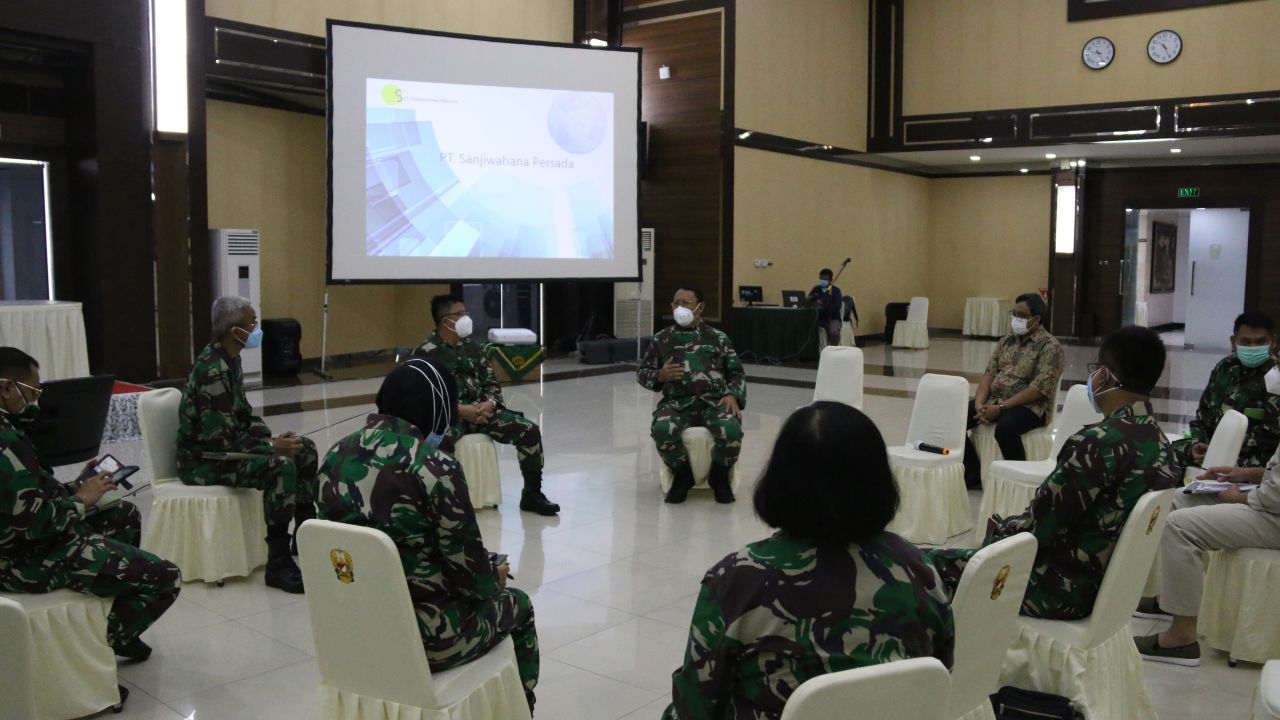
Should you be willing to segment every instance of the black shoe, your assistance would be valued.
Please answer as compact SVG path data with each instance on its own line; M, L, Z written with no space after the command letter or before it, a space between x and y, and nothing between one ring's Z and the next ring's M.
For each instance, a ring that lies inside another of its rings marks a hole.
M114 714L118 714L122 712L129 696L129 689L122 685L117 685L120 698L119 702L111 707L112 713Z
M735 502L735 497L731 487L730 478L731 468L717 463L713 463L710 472L708 483L713 491L716 503L727 504Z
M684 502L687 498L689 492L693 487L695 483L691 469L687 464L673 471L673 479L665 498L665 502L672 504L679 504Z
M136 662L141 662L147 660L152 653L152 648L138 637L132 640L119 646L113 646L114 655Z
M300 571L289 552L290 539L287 534L282 537L268 537L268 558L265 575L265 584L269 587L277 588L289 593L300 594L304 592L303 579Z
M534 513L545 516L555 516L560 510L560 506L548 500L541 491L525 489L522 493L519 505L520 510Z

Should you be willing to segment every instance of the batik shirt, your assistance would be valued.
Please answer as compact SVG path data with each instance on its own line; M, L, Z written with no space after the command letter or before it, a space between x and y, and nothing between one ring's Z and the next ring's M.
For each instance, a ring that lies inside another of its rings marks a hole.
M204 349L197 358L184 388L179 411L179 425L177 443L177 462L180 473L186 472L203 462L203 452L251 452L269 455L274 452L270 431L262 419L254 415L244 392L241 358L230 356L220 342L213 342Z
M459 464L447 454L427 447L418 428L400 418L374 413L367 417L365 427L343 438L330 449L320 468L319 516L329 520L376 528L389 535L399 553L424 642L446 644L457 636L466 619L481 602L496 597L500 591L498 577L483 542ZM372 490L365 498L357 482Z
M423 344L412 354L416 357L425 357L442 363L453 373L458 392L458 403L466 405L494 400L497 407L504 407L501 385L495 375L484 345L464 338L455 346L444 341L434 330Z
M657 332L646 351L637 374L639 384L650 390L663 393L658 408L675 408L683 411L716 404L726 395L733 395L741 409L746 407L746 388L744 368L727 335L701 321L690 329L674 325ZM663 382L658 379L661 368L669 358L683 364L685 372L679 381Z
M1122 529L1137 501L1147 492L1175 487L1180 482L1182 469L1145 400L1118 409L1098 423L1086 426L1067 440L1057 459L1057 466L1037 490L1026 512L1009 518L991 517L986 544L1026 531L1036 536L1039 546L1023 606L1023 615L1057 619L1078 619L1090 615L1106 569Z
M1010 334L999 340L989 360L985 373L993 378L990 386L988 402L997 403L1008 399L1030 387L1035 387L1042 396L1024 405L1042 419L1052 414L1052 406L1064 367L1064 351L1057 339L1044 328L1040 326L1024 336Z
M1233 409L1243 414L1248 420L1247 432L1236 463L1240 467L1264 467L1280 443L1280 396L1267 392L1264 377L1276 364L1272 358L1257 368L1247 368L1232 354L1220 361L1215 367L1200 400L1195 419L1191 421L1188 437L1176 444L1184 462L1190 464L1189 449L1193 443L1208 443L1227 409Z
M915 657L936 657L950 668L954 646L954 624L946 594L936 573L917 548L896 535L886 532L860 545L820 546L810 541L779 534L727 556L707 572L695 606L684 663L673 675L672 703L663 715L664 720L777 720L789 696L805 681L822 674Z
M40 465L35 447L23 432L15 427L7 414L0 413L0 576L9 576L5 586L47 587L51 578L74 558L84 553L85 538L81 526L87 507ZM84 558L75 568L80 572L96 572L107 559L105 555L99 558Z

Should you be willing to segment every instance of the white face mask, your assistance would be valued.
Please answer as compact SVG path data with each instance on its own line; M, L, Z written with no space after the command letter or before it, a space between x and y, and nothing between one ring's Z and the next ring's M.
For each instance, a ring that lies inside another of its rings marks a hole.
M1264 379L1266 390L1270 393L1280 395L1280 366L1276 366L1266 373Z
M463 316L454 321L454 330L460 339L464 339L470 336L473 331L473 324L472 319L468 316Z
M683 306L678 306L673 312L676 323L683 327L688 327L693 323L695 315L693 310Z
M1029 320L1015 316L1011 318L1011 325L1013 333L1017 335L1025 335L1028 331Z

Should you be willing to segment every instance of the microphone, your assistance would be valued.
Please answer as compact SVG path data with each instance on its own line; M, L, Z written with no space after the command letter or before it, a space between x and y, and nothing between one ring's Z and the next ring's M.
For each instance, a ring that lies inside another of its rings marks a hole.
M842 263L842 267L847 264L851 262L851 258L847 257Z
M934 453L942 455L949 455L951 451L947 448L923 442L916 442L911 444L911 448L921 451Z

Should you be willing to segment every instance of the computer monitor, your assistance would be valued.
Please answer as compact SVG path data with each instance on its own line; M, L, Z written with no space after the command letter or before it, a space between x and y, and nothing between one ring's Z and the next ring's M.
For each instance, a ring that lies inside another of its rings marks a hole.
M804 306L805 295L804 291L800 290L782 290L783 302L783 306L786 307L798 308Z
M739 287L739 297L740 301L750 304L763 302L763 290L762 286L748 286L744 285Z
M97 457L107 418L114 380L113 374L92 376L45 382L40 400L40 415L31 432L31 439L36 447L41 463L54 466L83 462Z

